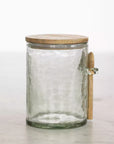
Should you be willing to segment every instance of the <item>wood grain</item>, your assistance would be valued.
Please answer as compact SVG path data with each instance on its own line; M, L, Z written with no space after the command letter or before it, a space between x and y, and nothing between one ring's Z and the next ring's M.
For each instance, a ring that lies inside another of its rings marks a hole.
M27 42L35 43L44 44L74 44L83 43L87 43L88 41L88 37L84 36L77 35L63 34L41 34L39 35L34 35L28 36L25 38Z
M93 74L92 74L88 76L88 113L87 118L89 119L93 119ZM94 68L94 55L91 51L88 55L88 67L89 69Z

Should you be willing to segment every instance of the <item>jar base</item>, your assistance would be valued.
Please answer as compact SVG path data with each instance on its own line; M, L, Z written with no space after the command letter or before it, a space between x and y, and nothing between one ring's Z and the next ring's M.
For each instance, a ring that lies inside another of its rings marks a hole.
M52 114L43 114L36 116L30 120L27 119L26 121L28 125L39 128L44 128L51 129L56 128L60 129L79 127L85 124L86 124L87 120L88 119L81 119L77 117L72 115L64 114L50 113Z

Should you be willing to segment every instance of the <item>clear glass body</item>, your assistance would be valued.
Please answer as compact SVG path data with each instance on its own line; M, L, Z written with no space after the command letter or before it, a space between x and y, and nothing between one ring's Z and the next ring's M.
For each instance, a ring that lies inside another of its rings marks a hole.
M36 127L45 128L66 128L77 127L82 125L86 123L87 117L87 109L88 89L88 75L86 70L87 66L88 49L86 43L82 44L59 45L39 44L27 43L27 123L32 126Z

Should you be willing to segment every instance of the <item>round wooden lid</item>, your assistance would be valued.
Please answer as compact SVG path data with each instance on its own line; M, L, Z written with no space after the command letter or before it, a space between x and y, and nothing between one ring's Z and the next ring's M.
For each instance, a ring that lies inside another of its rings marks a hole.
M26 41L29 42L33 43L46 44L72 44L87 43L88 41L88 37L84 36L77 35L63 34L42 34L38 35L31 35L26 37Z

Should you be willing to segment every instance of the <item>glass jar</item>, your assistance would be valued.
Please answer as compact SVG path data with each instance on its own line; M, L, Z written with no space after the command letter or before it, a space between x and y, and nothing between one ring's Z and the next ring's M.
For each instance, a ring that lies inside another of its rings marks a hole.
M77 127L82 125L86 123L87 119L87 111L88 89L88 75L87 70L88 52L87 41L88 41L87 37L82 36L68 35L39 35L35 36L30 36L26 37L27 45L27 124L35 127L46 128L66 128Z

